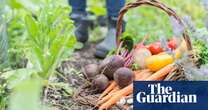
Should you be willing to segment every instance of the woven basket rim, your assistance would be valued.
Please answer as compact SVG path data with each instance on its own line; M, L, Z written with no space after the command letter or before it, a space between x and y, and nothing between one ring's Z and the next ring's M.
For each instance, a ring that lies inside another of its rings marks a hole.
M120 37L122 34L122 28L123 24L122 26L123 21L122 21L124 16L126 13L127 12L131 9L144 5L156 7L155 9L160 9L167 13L169 17L170 16L173 16L178 22L179 23L185 27L183 21L182 23L182 19L178 16L174 10L168 7L168 6L161 2L157 0L138 0L135 2L129 3L127 4L120 10L117 23L116 40L117 48L118 50L121 41L121 37ZM185 40L188 52L189 51L193 50L192 49L192 44L189 36L187 31L185 30L184 29L182 36L183 34L183 39Z

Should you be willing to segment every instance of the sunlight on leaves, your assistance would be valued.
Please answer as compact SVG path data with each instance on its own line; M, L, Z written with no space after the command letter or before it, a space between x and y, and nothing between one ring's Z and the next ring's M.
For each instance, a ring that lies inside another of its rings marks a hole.
M28 79L30 80L26 80L22 82L15 86L15 88L14 88L12 93L10 97L10 103L9 110L43 110L43 109L40 104L41 104L40 102L40 98L42 86L41 81L36 79Z

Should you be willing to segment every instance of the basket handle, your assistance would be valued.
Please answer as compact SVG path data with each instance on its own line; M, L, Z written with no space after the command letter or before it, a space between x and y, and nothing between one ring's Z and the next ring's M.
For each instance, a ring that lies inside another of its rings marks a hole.
M181 19L175 12L175 11L168 7L164 4L157 0L137 0L136 2L130 3L129 3L122 8L119 13L117 24L116 40L117 46L118 47L120 43L120 37L122 33L122 22L124 14L130 9L138 7L142 5L147 5L156 7L166 12L169 16L173 16L180 24L184 26L184 25ZM190 38L186 30L184 30L183 35L183 37L186 43L187 48L189 51L192 50L192 46Z

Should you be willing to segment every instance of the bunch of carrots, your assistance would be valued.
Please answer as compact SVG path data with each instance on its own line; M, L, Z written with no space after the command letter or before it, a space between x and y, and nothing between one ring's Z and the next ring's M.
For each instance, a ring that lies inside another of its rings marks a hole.
M116 104L121 98L129 95L133 93L133 83L121 89L119 89L119 87L116 83L115 81L112 81L108 87L104 90L98 99L97 105L99 108L99 110L105 110L109 109L112 105ZM174 68L174 66L173 64L169 64L158 71L154 73L147 69L136 71L134 71L135 76L134 81L158 81L163 80L168 73Z

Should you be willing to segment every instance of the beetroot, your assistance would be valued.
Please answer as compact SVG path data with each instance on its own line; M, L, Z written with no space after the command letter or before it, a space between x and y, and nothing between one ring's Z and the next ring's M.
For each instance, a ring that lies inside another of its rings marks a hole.
M114 55L109 57L108 57L104 59L101 63L99 68L101 73L102 73L108 77L109 79L113 79L113 75L115 71L119 68L124 66L125 62L124 58L118 55Z
M91 81L95 76L99 74L99 68L97 64L88 64L90 65L86 65L84 68L84 75L87 79Z
M132 83L134 79L134 75L133 71L128 68L124 67L120 68L114 73L114 79L121 89L122 88L123 88L127 86Z
M105 90L109 84L109 80L108 79L105 75L101 74L99 75L98 75L94 78L92 82L93 86L93 88L94 86L96 90L97 88L98 92L101 92Z

